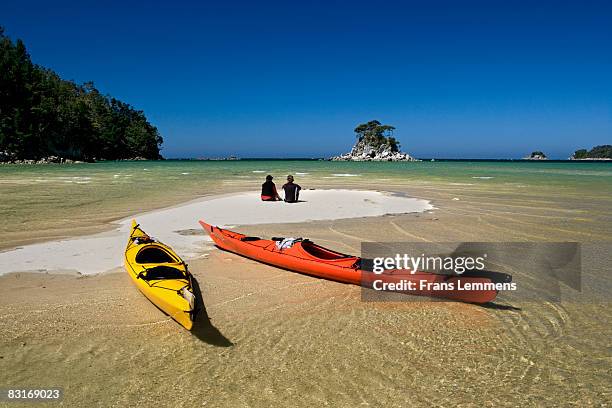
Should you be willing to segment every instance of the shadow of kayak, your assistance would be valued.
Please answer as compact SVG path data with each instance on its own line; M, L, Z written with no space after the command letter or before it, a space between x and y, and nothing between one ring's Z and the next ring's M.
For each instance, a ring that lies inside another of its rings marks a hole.
M192 286L196 300L196 307L197 313L191 332L195 336L202 341L215 346L222 347L229 347L234 345L231 341L222 334L212 323L207 313L204 303L200 287L196 279L192 275Z

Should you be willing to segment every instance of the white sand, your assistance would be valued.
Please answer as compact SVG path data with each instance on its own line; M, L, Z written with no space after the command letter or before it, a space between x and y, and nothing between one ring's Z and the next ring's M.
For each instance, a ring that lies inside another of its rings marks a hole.
M145 231L171 246L185 259L193 258L210 239L206 236L178 234L178 230L201 230L197 220L202 219L214 225L224 226L304 222L311 220L330 220L402 213L421 212L432 209L432 205L427 200L396 196L373 191L341 190L307 190L302 192L300 197L304 202L290 204L282 202L261 202L258 191L197 200L186 204L135 216ZM123 254L131 222L130 218L117 221L117 228L109 232L83 237L31 245L0 253L0 274L27 271L45 272L52 271L77 271L84 274L103 272L120 266L123 261Z

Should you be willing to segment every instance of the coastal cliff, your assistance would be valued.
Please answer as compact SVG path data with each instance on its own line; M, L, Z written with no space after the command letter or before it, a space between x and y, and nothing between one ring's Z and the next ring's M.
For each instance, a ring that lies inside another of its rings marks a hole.
M332 157L328 160L337 161L419 161L406 153L400 151L400 142L393 136L394 126L382 125L378 120L374 120L358 126L354 130L357 137L357 141L350 152L337 156Z

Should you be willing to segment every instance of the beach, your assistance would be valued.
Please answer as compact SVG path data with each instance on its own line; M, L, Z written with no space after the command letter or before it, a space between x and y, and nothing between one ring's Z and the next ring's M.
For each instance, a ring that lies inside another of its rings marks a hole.
M0 25L0 407L132 408L281 408L612 407L612 123L611 76L612 2L562 2L279 2L85 3L27 2L3 3Z
M133 215L153 214L225 197L251 197L254 184L268 172L297 174L297 182L315 190L304 190L301 197L311 205L330 191L348 190L358 195L348 201L349 216L338 208L313 210L319 217L278 214L277 220L256 210L249 219L220 219L216 221L240 232L263 237L282 236L306 237L320 244L345 253L358 254L364 241L468 242L582 242L582 286L579 292L566 288L560 302L529 300L508 296L489 306L415 299L397 302L363 302L361 288L279 270L215 248L200 230L184 225L159 238L188 252L188 264L201 289L206 310L190 334L141 295L121 267L103 271L55 271L6 273L0 277L0 383L9 386L64 387L63 406L256 406L426 406L439 405L600 406L612 401L609 388L611 323L609 269L612 240L612 197L607 166L567 167L535 163L522 173L520 167L464 165L454 169L431 170L436 165L426 163L427 177L419 163L392 167L341 164L337 165L281 163L229 166L224 177L208 178L209 187L198 191L198 182L188 182L173 189L177 199L159 198L155 191L133 208L123 201L98 219L94 204L74 206L94 220L95 227L86 231L81 221L66 226L54 241L100 233L111 234ZM30 243L49 244L55 222L49 221L44 234L24 233L11 224L2 256ZM86 187L98 178L117 179L115 169L93 175ZM381 200L373 212L364 211L371 206L360 199ZM174 178L186 177L195 170L179 168ZM153 167L129 163L121 174L135 174L133 166Z

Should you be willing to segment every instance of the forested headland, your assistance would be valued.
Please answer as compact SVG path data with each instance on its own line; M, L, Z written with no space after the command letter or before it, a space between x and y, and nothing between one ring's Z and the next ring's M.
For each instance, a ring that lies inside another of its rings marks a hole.
M91 82L80 84L62 78L53 71L33 63L22 40L13 41L4 34L4 29L0 26L0 162L11 162L43 159L53 156L57 158L83 161L131 159L135 158L160 159L160 148L163 140L156 127L149 122L143 112L109 95L102 94Z
M575 151L571 158L571 159L576 160L612 160L612 145L600 145L594 147L590 150L582 149Z

